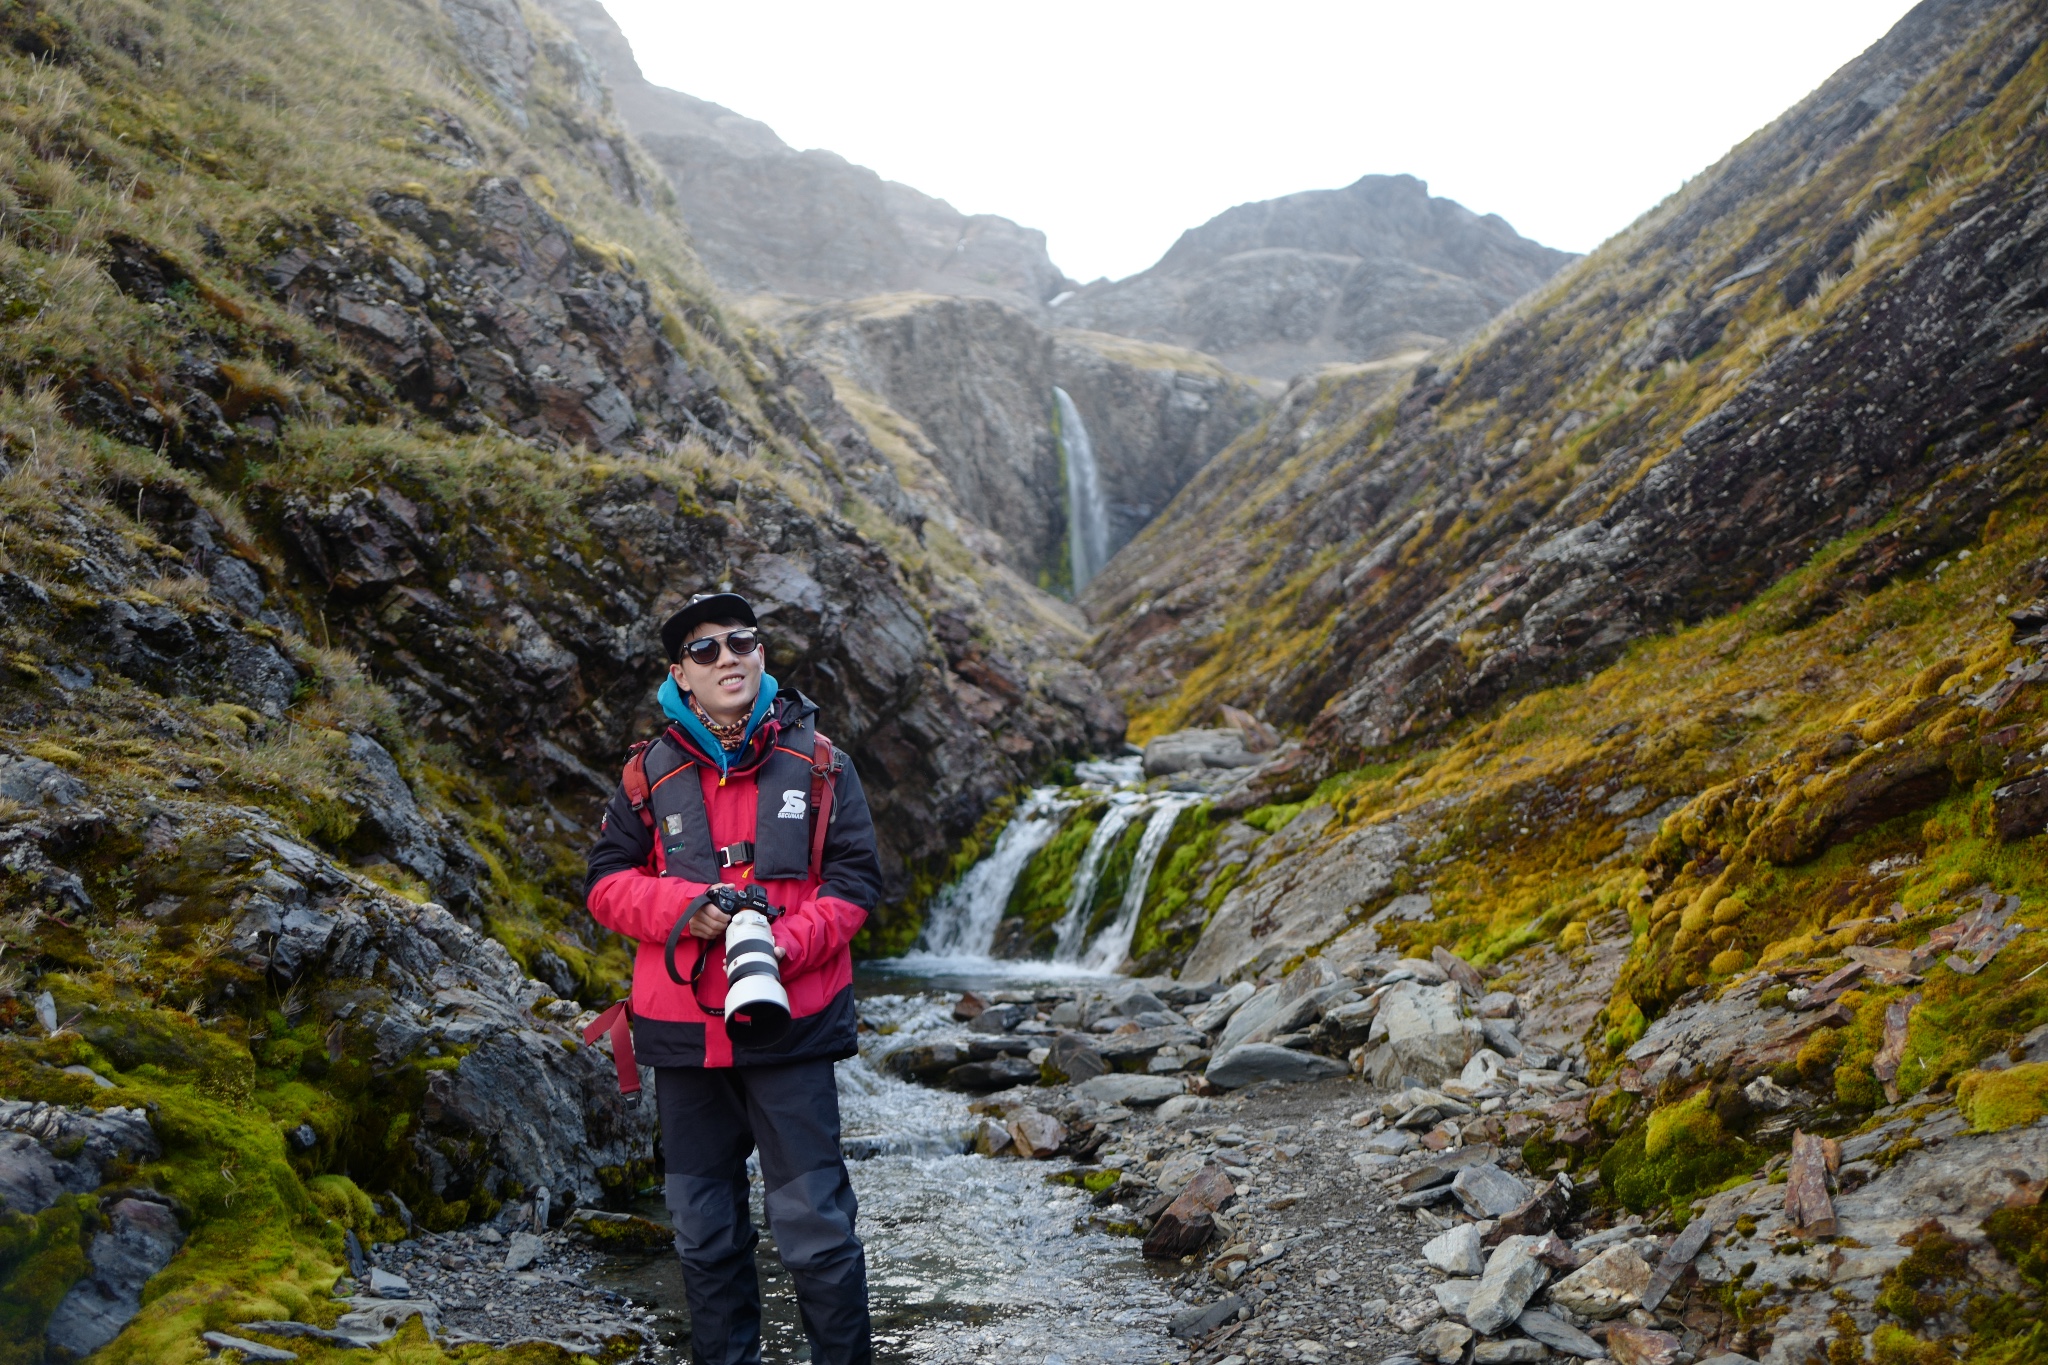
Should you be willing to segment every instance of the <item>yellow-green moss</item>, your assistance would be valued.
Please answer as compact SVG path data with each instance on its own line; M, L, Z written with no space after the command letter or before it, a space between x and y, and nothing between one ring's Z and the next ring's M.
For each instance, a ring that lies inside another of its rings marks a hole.
M1978 1131L1999 1131L2031 1123L2048 1113L2048 1062L2036 1062L1990 1071L1973 1071L1961 1079L1956 1089L1958 1107Z

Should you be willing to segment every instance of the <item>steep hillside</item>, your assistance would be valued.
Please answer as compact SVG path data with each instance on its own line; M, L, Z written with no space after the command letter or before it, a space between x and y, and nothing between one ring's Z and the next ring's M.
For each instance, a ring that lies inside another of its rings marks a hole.
M1835 590L1863 592L1971 532L2031 444L2041 398L2040 303L2027 286L2045 248L2032 216L2041 193L2031 92L2033 33L2023 21L1986 25L1992 5L1925 4L1872 50L1683 191L1388 402L1361 401L1345 376L1297 387L1267 425L1209 468L1090 593L1091 610L1110 627L1097 654L1133 701L1157 700L1151 729L1233 702L1311 732L1309 777L1537 685L1577 677L1615 657L1627 642L1745 601L1829 542L1891 522L1844 560Z
M1066 609L985 559L901 481L821 374L723 313L697 267L661 176L613 120L593 63L565 33L508 0L232 6L69 0L0 10L0 796L0 1352L26 1362L104 1347L101 1360L197 1360L200 1331L255 1317L333 1321L348 1238L539 1215L629 1193L645 1180L650 1117L619 1102L602 1052L580 1048L571 1026L620 991L627 950L580 913L581 854L624 743L651 730L656 623L691 591L731 583L765 604L773 670L818 698L872 793L894 905L875 925L882 942L989 803L1041 766L1115 742L1122 722L1072 655L1082 637Z
M1290 379L1324 365L1374 360L1463 338L1574 258L1521 237L1498 215L1480 216L1452 201L1430 196L1425 185L1410 175L1368 175L1342 189L1306 192L1232 208L1184 234L1152 268L1120 281L1094 283L1058 305L1061 319L1073 326L1176 344L1211 353L1235 370L1277 380Z
M676 185L693 244L718 284L736 292L764 292L810 299L832 299L911 290L993 298L1033 311L1071 284L1049 259L1043 233L990 214L965 215L939 200L824 150L792 150L767 125L717 105L646 81L624 35L597 0L544 0L593 57L613 90L619 117Z
M1111 625L1096 655L1153 734L1250 706L1295 732L1277 759L1178 819L1149 883L1131 952L1143 970L1269 983L1316 966L1459 976L1480 991L1518 992L1519 1037L1472 1020L1380 1016L1351 1064L1387 1084L1379 1063L1445 1044L1459 1095L1423 1115L1444 1141L1506 1146L1532 1171L1569 1172L1576 1202L1695 1233L1659 1271L1689 1287L1640 1323L1774 1364L2033 1360L2041 1348L2040 1184L2048 1156L2048 433L2042 432L2048 34L2035 5L1928 0L1871 50L1673 199L1390 401L1341 375L1298 386L1269 421L1202 473L1089 594ZM1296 1045L1352 1047L1330 1016Z

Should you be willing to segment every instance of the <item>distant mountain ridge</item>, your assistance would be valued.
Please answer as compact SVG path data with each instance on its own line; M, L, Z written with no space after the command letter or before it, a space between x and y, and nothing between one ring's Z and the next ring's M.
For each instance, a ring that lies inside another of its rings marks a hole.
M1367 175L1341 189L1309 191L1235 207L1184 233L1153 268L1127 279L1090 285L1058 308L1065 324L1180 345L1214 354L1235 370L1274 379L1289 379L1322 365L1377 360L1403 351L1428 350L1469 334L1511 302L1548 279L1576 256L1525 239L1497 215L1479 215L1453 201L1429 195L1426 183L1410 175Z
M828 151L791 149L769 126L719 105L647 81L623 33L597 0L547 0L547 7L603 66L619 115L676 184L697 251L718 282L729 289L823 300L909 290L993 298L1032 310L1073 285L1049 258L1044 234L996 215L969 214Z

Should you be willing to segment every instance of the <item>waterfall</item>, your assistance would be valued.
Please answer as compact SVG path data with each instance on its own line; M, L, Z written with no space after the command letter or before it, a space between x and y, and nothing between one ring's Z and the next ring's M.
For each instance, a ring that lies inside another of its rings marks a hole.
M1077 870L1065 913L1057 927L1058 940L1053 960L1068 963L1077 962L1087 928L1088 911L1103 865L1127 826L1143 810L1140 799L1128 793L1116 793L1092 836Z
M1144 904L1146 890L1159 856L1181 813L1200 800L1197 796L1165 796L1152 809L1137 848L1117 919L1103 930L1089 946L1081 965L1096 970L1109 971L1118 967L1127 954Z
M1070 562L1073 590L1077 595L1102 568L1108 557L1109 536L1108 511L1089 434L1074 402L1066 391L1056 386L1053 391L1058 413L1058 432L1063 458L1067 491Z
M1076 802L1060 799L1057 787L1031 790L997 840L995 848L955 882L942 890L932 901L917 950L941 957L987 957L1017 879L1031 857L1051 839Z

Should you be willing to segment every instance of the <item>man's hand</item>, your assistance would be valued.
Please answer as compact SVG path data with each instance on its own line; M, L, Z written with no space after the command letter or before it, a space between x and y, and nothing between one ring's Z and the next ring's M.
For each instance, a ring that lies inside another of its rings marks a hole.
M717 908L708 900L697 912L690 922L689 931L696 938L707 941L722 940L731 917Z

